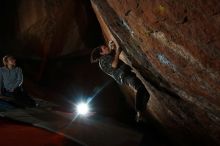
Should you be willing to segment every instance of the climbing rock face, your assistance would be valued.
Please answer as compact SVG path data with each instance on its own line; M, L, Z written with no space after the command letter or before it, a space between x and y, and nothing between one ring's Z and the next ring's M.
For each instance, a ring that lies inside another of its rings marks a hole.
M22 0L17 3L17 18L16 16L17 22L16 31L19 46L14 47L14 51L23 56L26 54L35 57L39 57L43 58L48 57L57 57L81 51L85 51L86 46L85 39L88 35L87 32L89 27L91 15L87 13L88 11L87 7L89 3L84 1L70 0Z
M180 140L190 143L192 141L211 144L220 143L220 40L220 4L218 0L211 0L207 1L199 0L195 1L187 0L172 1L156 0L92 0L92 5L98 19L102 28L103 34L106 40L115 38L123 49L131 62L133 67L141 74L139 76L150 92L151 98L148 104L148 109L155 118L165 127Z

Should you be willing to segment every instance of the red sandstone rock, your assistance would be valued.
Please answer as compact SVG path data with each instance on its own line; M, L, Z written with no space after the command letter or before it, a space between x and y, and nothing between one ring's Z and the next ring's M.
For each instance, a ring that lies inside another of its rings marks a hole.
M70 0L47 0L43 1L29 0L27 1L23 0L19 2L17 7L18 15L17 37L22 45L14 50L22 52L23 50L22 55L26 54L29 55L42 58L55 57L70 54L74 52L82 51L86 48L85 39L89 26L90 21L90 17L87 13L88 9L84 3L84 1Z
M148 108L157 120L163 125L173 132L177 131L187 140L192 138L196 141L205 142L212 144L212 142L220 143L220 78L220 45L219 41L220 37L220 4L218 0L211 0L207 1L199 0L195 1L185 0L176 1L154 0L92 0L93 7L102 28L106 40L114 38L118 41L136 69L141 73L143 82L151 93L151 97Z

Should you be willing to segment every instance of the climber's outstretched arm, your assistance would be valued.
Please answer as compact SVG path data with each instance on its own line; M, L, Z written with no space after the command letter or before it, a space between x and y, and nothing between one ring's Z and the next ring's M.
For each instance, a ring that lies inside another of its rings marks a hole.
M119 56L122 50L121 49L116 41L110 41L109 44L109 48L114 51L115 51L115 53L112 63L112 68L117 68L119 60Z

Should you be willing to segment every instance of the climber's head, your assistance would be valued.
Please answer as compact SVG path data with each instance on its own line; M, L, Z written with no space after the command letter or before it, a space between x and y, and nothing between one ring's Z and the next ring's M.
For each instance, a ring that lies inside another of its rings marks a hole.
M111 49L105 45L101 45L103 46L100 46L100 50L98 51L100 51L100 55L107 55L111 53Z
M90 59L91 63L96 63L100 60L99 59L101 56L111 54L112 50L108 47L105 45L101 45L101 46L94 48L92 52L91 53Z

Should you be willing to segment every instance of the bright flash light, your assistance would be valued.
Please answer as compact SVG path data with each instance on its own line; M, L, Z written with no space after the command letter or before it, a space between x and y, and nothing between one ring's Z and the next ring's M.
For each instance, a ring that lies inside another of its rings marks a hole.
M78 114L80 115L84 115L88 114L89 110L89 107L87 103L79 103L76 108Z

